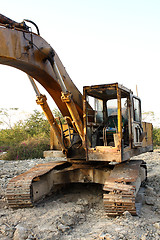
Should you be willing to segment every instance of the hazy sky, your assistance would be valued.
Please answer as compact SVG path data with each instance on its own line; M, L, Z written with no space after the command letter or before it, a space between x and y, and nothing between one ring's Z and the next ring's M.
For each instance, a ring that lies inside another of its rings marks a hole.
M6 0L1 2L1 13L20 23L24 19L29 19L35 22L39 27L41 36L55 49L71 78L81 92L83 85L105 84L106 83L118 82L133 90L136 95L136 84L138 87L138 94L142 101L142 111L153 111L160 116L160 108L159 104L160 100L160 0L150 0L63 0L29 0L25 1L19 0ZM17 107L26 110L39 109L35 102L35 94L25 73L19 71L19 70L0 65L0 81L1 85L0 104L0 108L5 107ZM54 109L54 104L49 98L50 107ZM43 88L40 92L44 93Z

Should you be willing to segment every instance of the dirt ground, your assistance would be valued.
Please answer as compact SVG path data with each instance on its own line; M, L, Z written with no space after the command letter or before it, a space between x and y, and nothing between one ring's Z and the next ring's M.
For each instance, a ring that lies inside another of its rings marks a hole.
M65 239L87 239L85 240L98 239L117 240L122 239L127 240L131 239L140 240L148 240L152 239L156 240L160 240L160 151L154 151L156 152L143 154L136 158L146 160L148 169L148 180L145 193L145 201L140 216L132 216L126 211L123 216L117 217L108 217L104 211L102 199L102 188L101 186L85 184L73 184L60 191L61 192L49 196L32 208L26 209L21 209L13 210L8 207L5 198L5 191L8 181L13 177L27 170L35 165L35 164L45 162L45 159L38 159L18 161L0 161L0 240L25 240L36 240L40 239L44 240Z

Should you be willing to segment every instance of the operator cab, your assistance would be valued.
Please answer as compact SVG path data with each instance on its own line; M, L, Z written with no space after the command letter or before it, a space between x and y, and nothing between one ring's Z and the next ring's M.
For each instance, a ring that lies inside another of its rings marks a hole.
M86 147L88 154L87 158L89 158L89 153L97 150L97 152L105 151L105 153L108 151L114 150L123 152L123 149L136 147L142 145L140 138L142 132L141 113L141 104L140 99L134 96L133 95L132 91L117 83L113 84L99 85L94 86L84 87L84 131Z

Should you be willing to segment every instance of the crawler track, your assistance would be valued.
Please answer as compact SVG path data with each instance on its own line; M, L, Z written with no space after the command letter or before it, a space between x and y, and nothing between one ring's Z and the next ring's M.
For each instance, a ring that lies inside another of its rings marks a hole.
M120 215L124 212L127 211L131 213L133 215L138 215L140 210L137 208L138 204L136 204L136 197L138 192L140 188L141 183L146 179L146 163L140 160L138 161L131 161L127 163L123 163L119 165L116 166L112 172L109 178L105 183L103 189L105 192L103 196L103 200L105 209L107 215Z
M135 187L133 186L123 184L119 183L110 183L112 184L107 184L104 186L104 190L109 192L108 194L104 194L103 199L106 213L109 215L121 215L124 211L128 211L133 215L137 215L136 211L135 200Z
M28 171L13 178L12 178L8 184L6 191L6 196L8 203L9 206L13 208L32 207L33 205L32 185L33 180L34 181L37 181L39 177L47 173L51 170L58 166L62 165L67 162L49 162L51 163L40 164L34 167Z

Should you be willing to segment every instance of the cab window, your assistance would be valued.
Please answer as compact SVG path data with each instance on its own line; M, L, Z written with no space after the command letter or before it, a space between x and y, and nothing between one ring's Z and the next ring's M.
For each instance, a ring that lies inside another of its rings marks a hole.
M140 105L140 100L136 98L133 98L134 112L133 117L134 121L139 122L141 121L141 113L140 108L141 110Z

